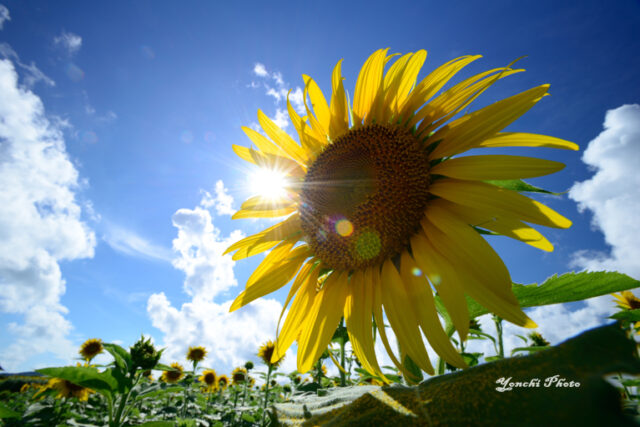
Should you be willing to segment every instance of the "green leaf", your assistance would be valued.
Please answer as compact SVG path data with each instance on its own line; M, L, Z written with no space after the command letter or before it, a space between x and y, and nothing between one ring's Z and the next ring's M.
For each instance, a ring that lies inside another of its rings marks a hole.
M554 195L561 195L565 193L557 193L548 191L538 187L532 185L522 180L518 179L514 179L512 180L488 180L484 182L506 189L522 192L533 192L549 194Z
M176 424L175 423L171 421L149 421L140 425L140 427L172 427Z
M104 343L104 347L114 358L117 367L121 369L125 372L129 371L132 365L132 360L129 352L120 346L116 344L110 343Z
M245 421L250 423L254 423L256 422L254 418L250 415L247 413L243 413L241 418Z
M554 275L549 278L542 284L538 286L534 284L529 285L513 284L512 289L521 307L531 307L570 302L580 301L595 297L640 287L640 282L624 274L616 272L603 272L566 273L560 276ZM473 318L490 312L472 299L467 298L470 317Z
M548 346L532 346L528 347L522 347L514 348L511 352L512 357L515 354L519 352L526 352L533 353L545 350L547 350L552 347Z
M166 371L174 371L175 369L170 366L158 363L153 369L155 370Z
M117 389L118 383L109 370L102 372L98 372L96 368L80 366L81 367L60 367L37 369L36 372L56 378L60 378L81 386L89 388L99 393L110 395Z
M21 414L12 410L4 405L4 404L0 402L0 419L7 418L20 418Z
M628 321L635 322L640 321L640 309L636 309L632 310L625 310L614 314L614 315L610 316L612 319Z

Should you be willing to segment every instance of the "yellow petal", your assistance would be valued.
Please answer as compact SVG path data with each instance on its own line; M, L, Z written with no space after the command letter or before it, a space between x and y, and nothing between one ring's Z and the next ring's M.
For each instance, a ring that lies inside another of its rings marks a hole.
M426 274L430 281L437 291L461 339L466 339L469 327L469 316L467 304L461 284L455 275L452 274L448 265L438 261L441 259L436 257L435 248L423 232L419 232L411 238L411 246L414 258L420 269Z
M232 143L232 148L233 150L239 157L248 162L255 164L255 161L249 150L251 150L250 149L246 147L233 144Z
M502 260L488 243L472 228L449 211L437 206L429 206L426 211L426 217L421 224L426 235L436 248L447 258L454 256L464 259L466 268L477 280L508 301L517 305L517 301L511 290L512 282L508 271Z
M254 163L263 168L281 173L287 176L297 178L304 178L306 171L306 167L302 166L289 158L269 153L261 153L249 148L250 153L255 161Z
M425 77L410 93L401 111L401 116L405 118L413 114L431 98L460 70L470 63L481 57L479 54L475 56L465 56L454 59L442 65ZM410 127L419 121L417 119Z
M515 147L519 146L538 147L545 147L563 149L576 150L580 149L578 145L572 142L549 136L536 134L507 132L503 133L499 133L495 136L477 143L477 147Z
M381 296L385 311L401 348L407 353L419 368L433 376L434 371L424 345L422 339L418 326L419 324L414 311L410 306L412 304L407 295L401 278L392 261L387 259L382 268L382 276Z
M318 275L320 268L312 268L308 275L299 274L294 284L299 283L298 278L302 276L300 283L299 290L296 294L290 310L286 318L283 326L276 339L276 347L274 351L274 357L280 359L291 345L295 339L297 339L302 328L305 324L304 319L308 316L316 298L316 290ZM310 265L311 260L305 265Z
M505 215L514 218L518 218L524 221L555 228L567 228L571 226L571 221L556 212L550 208L538 202L511 190L503 189L487 183L449 179L436 180L428 190L433 194L462 205L471 207L489 213Z
M321 150L324 144L319 141L321 139L321 135L316 133L311 127L306 124L304 120L300 117L291 104L289 98L291 91L290 89L287 98L287 109L293 125L297 131L303 149L304 149L309 160L315 159L316 156Z
M331 119L329 129L329 136L334 139L345 133L349 127L348 103L341 74L341 59L336 65L333 71L332 78L332 90L333 90L330 107L331 113Z
M307 75L303 75L303 80L311 102L313 111L317 119L325 134L328 134L331 116L330 110L326 100L321 90L313 79Z
M244 291L235 299L230 308L230 312L235 310L251 302L256 299L278 290L289 282L295 275L304 261L309 255L309 249L305 246L298 247L290 252L286 260L274 265L258 278L250 278Z
M261 253L271 248L283 240L287 240L297 236L301 237L300 220L299 214L295 213L283 221L256 234L245 238L231 245L223 254L224 255L233 251L237 251L231 258L237 260Z
M472 113L464 116L440 128L429 140L435 141L442 140L430 155L431 158L440 158L461 153L478 144L483 140L492 137L526 112L542 98L548 90L549 85L542 85L497 102Z
M288 207L296 203L288 197L278 197L272 198L258 195L251 197L244 202L241 206L241 210L253 210L257 211L272 210L282 209L283 208Z
M400 268L400 273L407 292L408 298L411 303L412 308L416 309L416 314L423 332L432 347L438 354L441 357L450 364L461 369L467 367L462 357L453 346L448 336L441 325L437 312L431 288L422 272L418 268L411 256L405 251L401 256Z
M556 172L564 168L564 164L558 162L542 159L528 157L504 155L484 155L480 156L470 156L460 157L441 162L432 168L430 172L434 174L444 175L453 178L469 180L494 180L528 178L546 175Z
M344 316L349 337L350 342L355 353L365 370L374 375L380 376L384 378L379 367L375 353L372 332L372 304L373 298L371 290L372 283L364 282L364 270L356 270L351 277L348 286L348 292L345 304Z
M554 249L553 245L539 232L527 224L519 220L502 215L496 215L461 205L439 198L430 202L430 206L436 205L440 205L466 221L470 225L490 230L500 234L523 242L539 249L550 252Z
M500 79L525 70L519 69L514 70L507 67L494 69L481 73L466 80L458 84L435 99L421 110L422 115L424 110L427 113L421 124L418 127L417 134L427 135L442 124L450 119L464 109L481 94Z
M279 217L291 214L297 210L297 204L293 204L279 209L259 210L240 210L235 213L232 217L232 219L253 218L270 218Z
M370 114L374 101L377 98L383 82L383 71L388 49L380 49L373 53L367 60L360 71L356 84L354 95L353 108L354 120L361 123L363 119Z
M248 127L242 126L241 128L245 133L262 153L269 153L284 156L288 156L286 152L276 145L263 135L256 131Z
M435 249L430 253L435 263L439 265L448 277L462 284L465 292L480 304L499 316L517 325L528 327L535 325L520 308L518 303L510 289L509 294L505 295L503 283L494 283L491 278L482 275L482 272L478 270L478 263L471 263L468 253L460 249L467 246L468 242L459 245L451 244L452 240L438 231L434 226L424 228ZM478 261L491 265L493 260L484 252L475 252ZM423 226L429 223L424 221ZM484 273L490 269L486 268Z
M318 294L310 315L305 321L307 325L301 335L298 351L298 371L304 373L308 371L318 359L327 347L338 325L343 313L347 291L347 274L334 272L329 277Z
M415 87L417 77L427 57L427 52L424 50L420 50L411 56L404 69L402 75L399 85L395 91L395 95L390 104L393 106L395 115L399 115L399 114L407 99L411 90Z
M269 118L260 110L258 110L258 120L261 126L269 137L291 158L301 164L306 165L307 157L305 152L302 147L295 142L290 136L283 131Z

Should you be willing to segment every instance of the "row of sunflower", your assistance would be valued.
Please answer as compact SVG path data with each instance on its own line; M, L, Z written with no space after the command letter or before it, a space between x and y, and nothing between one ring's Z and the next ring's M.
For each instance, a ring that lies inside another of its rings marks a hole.
M295 371L288 374L277 372L283 358L273 362L274 342L268 341L259 348L257 355L266 367L266 372L257 372L252 361L237 367L228 375L220 374L210 367L202 367L208 352L204 346L189 347L185 358L191 363L190 370L176 362L166 365L159 363L163 350L156 349L149 339L143 337L127 350L115 344L104 343L99 339L89 339L80 347L79 352L83 362L73 366L38 370L41 376L15 376L0 382L0 396L9 406L0 403L0 425L56 425L71 421L88 425L103 425L116 426L136 424L152 421L169 425L188 420L206 421L210 425L268 425L271 421L268 408L274 403L284 402L297 394L313 392L322 395L324 390L343 385L383 384L383 379L387 381L411 383L415 380L396 368L387 365L383 378L369 374L353 352L340 354L340 350L326 349L306 377ZM491 341L496 353L492 355L469 351L463 342L455 342L458 351L469 366L505 357L502 341L500 321L497 317L495 333L484 330L476 319L469 323L469 336L474 339ZM613 295L620 311L615 315L632 333L640 329L640 323L631 320L640 306L640 300L628 291ZM533 332L521 338L525 345L512 351L512 357L548 349L549 342L538 332ZM624 380L620 378L620 390L627 403L634 406L637 397L635 380ZM95 357L106 352L112 355L113 362L103 365L94 363ZM344 350L344 330L339 327L334 334L334 341ZM336 376L330 376L325 362L334 364L340 373ZM445 370L456 371L456 367L444 362ZM263 385L256 385L257 377Z

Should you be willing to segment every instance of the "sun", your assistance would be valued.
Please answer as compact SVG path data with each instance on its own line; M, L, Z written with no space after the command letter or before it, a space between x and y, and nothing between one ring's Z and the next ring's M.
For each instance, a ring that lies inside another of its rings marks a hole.
M249 176L249 180L250 192L254 195L273 200L283 198L287 196L287 186L290 184L286 177L285 173L274 169L264 168L260 168Z

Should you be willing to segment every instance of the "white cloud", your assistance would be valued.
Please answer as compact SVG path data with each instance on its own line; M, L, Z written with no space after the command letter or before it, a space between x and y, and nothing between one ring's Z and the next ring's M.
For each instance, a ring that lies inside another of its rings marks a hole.
M4 25L5 21L9 21L11 20L10 16L9 11L5 5L0 4L0 30L2 30Z
M55 86L55 82L47 76L39 69L37 67L33 61L31 64L26 64L21 61L18 55L8 43L0 43L0 54L4 58L10 60L27 73L22 76L23 83L29 88L33 87L37 82L41 81L50 86Z
M205 208L215 208L218 215L232 215L236 212L233 207L233 198L227 191L222 180L217 180L215 187L215 198L209 192L205 191L203 193L203 197L200 204Z
M575 304L559 304L536 307L527 311L528 316L538 324L537 330L552 345L556 345L589 329L608 323L607 318L617 311L613 299L609 294L584 301L582 307L576 309ZM527 336L532 330L519 327L505 321L503 325L503 331L505 355L509 356L514 348L528 346L517 335ZM487 340L469 340L466 351L480 351L486 356L492 356L496 354L492 343ZM496 336L494 323L490 315L483 315L479 319L482 329L490 335Z
M610 253L587 251L580 251L575 254L573 262L577 266L591 270L617 270L640 280L640 244L640 224L637 219L640 208L640 175L637 168L640 163L640 105L632 104L607 111L603 131L589 143L582 158L585 163L595 170L595 174L591 179L574 184L569 193L569 197L576 201L581 212L588 209L593 212L592 226L603 232L606 243L612 247Z
M288 84L284 80L281 72L277 71L269 72L264 65L260 63L255 63L253 70L254 74L266 80L263 85L266 90L265 94L274 98L276 105L287 102L286 101L289 90ZM304 115L306 112L303 100L303 90L298 86L292 90L289 98L294 109L300 114ZM256 88L260 86L257 82L253 81L247 87ZM269 84L268 81L273 81L274 85Z
M260 344L274 338L276 325L282 305L274 299L262 298L232 313L228 312L233 299L227 299L221 303L213 300L225 295L225 292L238 286L233 269L235 263L229 255L221 255L229 245L243 237L242 233L236 229L226 237L222 236L220 230L214 226L212 212L226 214L232 202L227 196L223 182L216 182L216 199L206 192L199 206L192 209L179 209L173 216L173 224L178 230L178 236L172 244L178 255L173 265L185 273L184 290L192 299L178 308L174 307L163 292L152 294L147 303L147 311L153 325L163 333L162 346L168 347L163 357L166 362L177 361L185 362L184 357L189 346L204 345L210 352L202 366L212 366L221 373L228 372L249 360L257 361L256 353ZM295 369L295 356L289 353L282 369L286 371Z
M17 337L0 355L8 370L15 369L30 356L47 351L56 352L57 356L69 355L73 347L67 337L72 325L63 317L67 310L59 301L66 290L59 266L59 261L93 257L96 236L81 219L82 209L76 200L76 192L80 187L78 173L68 157L59 123L47 119L40 98L30 91L18 86L18 76L11 61L0 59L0 183L0 228L2 235L0 242L0 310L23 317L23 323L12 322L6 329Z
M132 231L116 225L109 224L102 238L110 247L117 251L126 255L164 261L171 261L172 257L171 251L167 248L162 247L152 243Z
M81 47L82 43L82 37L76 34L69 32L63 31L59 36L54 37L54 45L55 45L65 50L70 56L78 52Z
M257 76L262 77L267 77L268 75L268 73L264 65L260 63L256 63L254 66L253 71Z
M287 111L282 109L277 109L276 113L276 117L273 119L274 123L282 129L285 129L289 124L289 116Z

